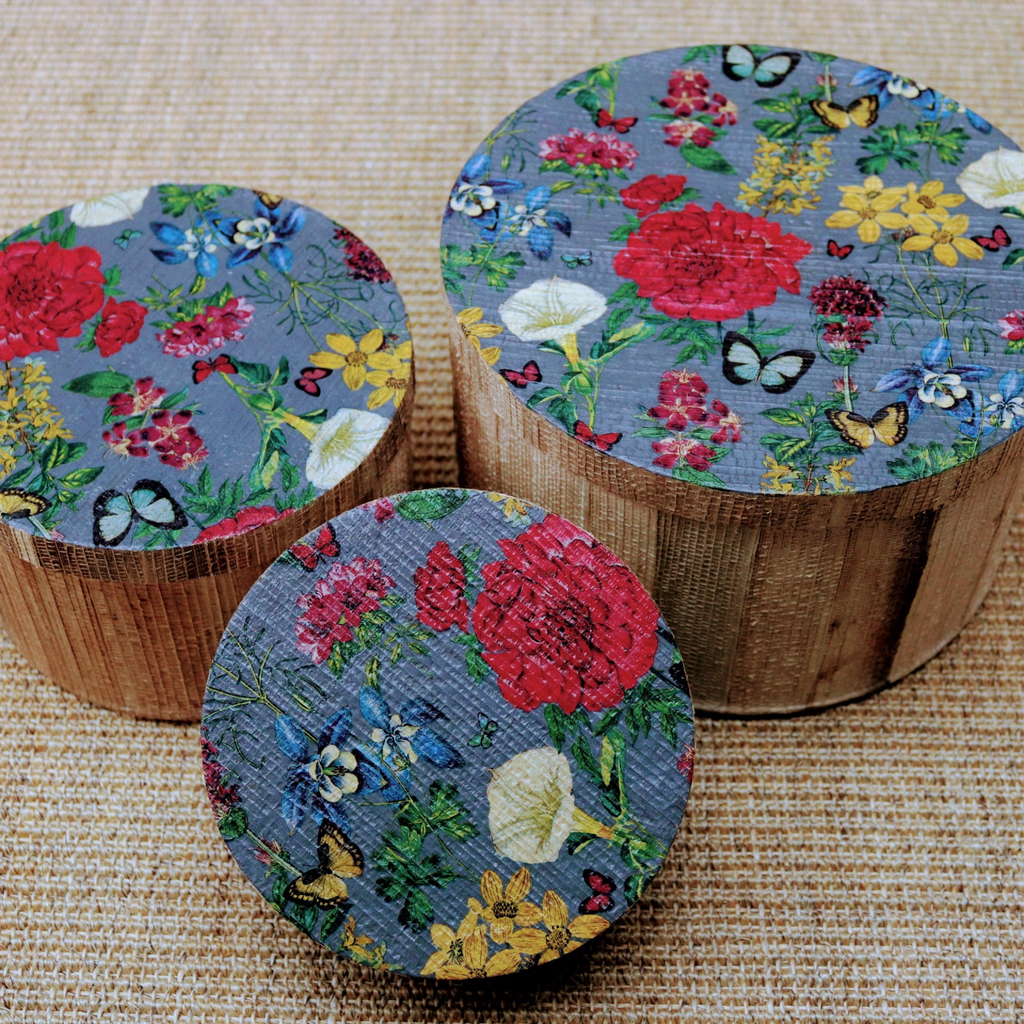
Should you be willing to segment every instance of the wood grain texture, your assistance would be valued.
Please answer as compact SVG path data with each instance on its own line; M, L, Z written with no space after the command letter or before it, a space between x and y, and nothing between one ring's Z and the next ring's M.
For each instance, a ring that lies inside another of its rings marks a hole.
M409 421L413 402L410 394L371 453L353 473L305 507L249 533L188 546L147 551L95 548L65 544L0 524L0 623L31 665L74 694L94 704L142 717L182 721L198 721L210 662L226 624L245 593L270 562L316 525L370 499L406 489L410 486Z
M450 319L461 474L464 485L516 494L575 520L619 553L653 594L680 642L698 709L731 714L788 713L836 704L862 696L914 670L956 636L987 593L1024 478L1024 437L1020 433L968 463L925 479L847 496L761 495L707 489L651 473L591 450L524 406L470 344L453 315Z

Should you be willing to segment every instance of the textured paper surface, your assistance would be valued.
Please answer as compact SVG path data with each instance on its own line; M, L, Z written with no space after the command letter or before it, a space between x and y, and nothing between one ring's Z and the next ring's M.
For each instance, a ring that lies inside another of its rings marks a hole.
M0 739L0 1019L12 1021L418 1021L584 1022L1013 1021L1023 1013L1020 912L1023 901L1021 771L1024 532L1016 528L992 598L959 639L921 672L865 703L791 721L698 721L698 770L683 833L646 903L576 959L513 980L446 990L433 982L393 979L338 962L269 910L239 873L215 830L201 781L197 728L140 722L86 707L29 671L10 648L3 648ZM984 114L1012 137L1024 137L1017 85L1024 71L1016 0L986 4L984 15L954 2L816 4L747 1L682 12L676 3L547 5L458 3L333 5L23 3L4 7L1 56L5 81L4 231L13 230L41 212L140 181L222 179L272 188L340 220L373 246L396 276L417 334L419 472L423 481L448 480L452 467L443 297L437 268L438 212L463 161L502 115L556 82L601 60L671 45L738 38L823 49L918 76Z

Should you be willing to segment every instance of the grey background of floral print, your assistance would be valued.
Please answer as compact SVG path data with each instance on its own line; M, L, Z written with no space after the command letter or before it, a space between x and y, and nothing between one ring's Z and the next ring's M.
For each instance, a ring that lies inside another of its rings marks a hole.
M418 791L434 777L455 784L480 834L466 843L451 843L457 854L477 875L489 867L506 883L519 864L496 853L489 834L486 789L492 770L522 751L551 745L542 707L523 713L502 698L493 671L479 684L464 671L465 648L453 642L454 628L430 636L430 659L404 658L393 668L382 655L381 689L393 713L408 699L422 696L442 709L448 717L432 726L465 757L465 766L446 770L418 763ZM498 539L519 537L530 525L507 522L502 505L473 490L459 510L433 523L407 521L399 515L378 525L372 505L360 507L333 519L340 550L336 562L349 562L353 557L379 558L406 602L390 610L401 623L415 617L413 573L439 541L447 540L453 552L466 544L481 547L479 566L504 558ZM204 712L204 733L218 745L217 760L236 775L225 775L224 784L237 783L251 830L268 842L279 841L303 871L317 865L317 825L309 814L292 837L279 809L290 762L275 742L275 715L264 706L254 706L236 717L244 737L241 747L258 768L244 760L229 742L218 742L225 728L208 717L216 705L208 690ZM428 929L417 934L398 924L399 902L387 903L373 893L379 874L369 858L384 830L395 827L391 808L360 804L359 793L344 799L351 823L350 835L363 852L367 870L347 884L357 930L387 944L387 961L401 963L407 973L417 974L434 949ZM693 725L680 725L674 750L656 726L627 750L626 782L633 812L666 848L672 844L691 788L676 766L681 751L693 741ZM227 628L239 635L247 621L250 635L264 628L258 650L275 644L268 666L295 655L296 599L327 573L324 565L309 573L283 556L268 568L245 597ZM617 851L598 839L572 857L563 846L557 862L529 865L533 883L529 899L539 904L545 889L555 889L565 900L572 918L580 901L591 894L582 877L584 869L595 869L616 879L615 906L606 916L613 920L627 909L622 890L627 870ZM344 707L353 708L353 736L366 741L370 730L359 713L358 695L366 658L361 656L347 666L342 680L303 657L303 668L329 695L309 713L294 704L278 676L267 684L272 696L299 724L318 736L325 720ZM436 909L436 920L456 928L467 912L467 898L480 898L479 883L461 877L444 890L426 889ZM227 844L242 870L265 898L272 891L265 865L255 860L253 844L244 836ZM576 805L605 823L611 822L594 790L578 770L566 743L563 749L572 764ZM479 711L500 724L489 749L467 745L478 728ZM665 674L672 663L674 644L660 636L654 666ZM237 652L226 635L214 659L215 664L236 664ZM527 511L531 522L541 522L547 513L534 506ZM311 544L320 529L304 538ZM662 619L658 627L671 636ZM590 713L596 723L602 712Z
M282 355L288 357L291 377L280 389L285 407L301 414L325 407L330 415L342 408L365 409L370 386L353 391L344 384L340 370L320 382L322 393L319 399L306 394L291 383L317 347L301 327L288 334L276 305L264 305L249 299L255 310L241 340L228 342L204 356L177 357L163 352L151 321L172 319L166 312L148 312L139 338L105 360L97 349L82 351L74 348L80 337L59 340L59 352L43 351L32 356L43 361L51 377L50 400L60 411L75 440L89 445L87 454L67 468L103 466L103 473L85 489L76 514L65 510L59 528L68 543L93 546L93 506L96 496L109 489L128 491L138 479L157 479L178 499L182 480L194 484L204 467L209 466L215 492L223 480L246 479L260 450L260 432L254 417L216 374L197 386L192 382L192 367L197 358L212 361L221 353L249 362L268 363L273 371ZM187 402L198 402L201 409L191 420L210 453L196 468L180 470L161 463L155 451L144 457L121 457L108 452L101 434L110 427L101 423L107 400L64 391L61 386L74 378L110 367L134 379L150 376L171 395L187 387ZM196 275L194 260L171 266L158 261L150 250L168 248L150 231L150 222L172 223L184 230L192 226L193 210L178 218L163 214L157 186L151 187L141 210L131 218L100 227L77 227L75 246L90 246L100 254L104 273L116 264L122 271L117 301L140 301L156 278L167 290L182 285L184 299ZM393 281L384 285L354 280L349 287L362 286L358 305L405 341L409 337L404 306ZM316 243L341 260L345 250L329 246L338 224L306 206L306 223L288 243L295 257L291 275L301 277L310 262L309 244ZM210 297L229 282L237 298L251 295L242 278L259 268L279 277L262 256L231 270L225 266L234 247L217 247L219 270L197 298ZM252 216L255 193L239 186L217 206L227 216ZM306 485L304 469L309 449L307 440L289 427L284 429L289 451L302 477L296 494ZM313 328L322 349L326 333L350 333L326 320ZM365 333L375 325L359 311L346 306L348 318ZM122 250L113 241L127 229L143 232ZM190 523L178 543L189 544L200 531ZM281 219L297 204L286 199L275 211ZM388 420L393 416L395 407L390 403L373 411ZM129 537L119 547L140 549L145 541ZM34 532L31 521L11 520L10 525Z
M757 133L752 120L774 115L751 103L798 88L803 94L813 88L824 67L805 54L796 69L777 88L761 88L751 79L736 83L723 74L720 48L712 59L683 62L686 47L630 57L621 64L615 117L637 116L638 122L624 135L596 128L589 114L568 97L557 99L557 85L522 105L534 114L523 138L533 145L574 128L611 134L634 145L641 155L624 180L611 175L609 181L621 189L647 175L682 174L701 194L692 201L707 210L717 201L734 210L739 186L751 174ZM819 188L823 198L816 210L770 216L781 228L813 243L815 250L796 264L801 276L800 295L779 291L775 304L753 310L766 329L794 325L784 337L770 339L781 347L816 350L813 311L806 295L815 284L829 276L851 276L876 281L881 273L898 269L896 262L870 263L875 254L861 243L854 229L825 228L825 219L840 207L839 185L861 185L866 175L856 167L856 159L868 155L860 141L871 132L852 127L835 134L831 174ZM607 297L628 280L615 274L611 260L626 244L609 242L608 233L625 222L621 203L598 204L569 190L556 194L548 205L568 214L572 222L571 239L555 231L554 253L546 263L531 254L524 239L515 240L526 264L506 291L493 290L482 277L464 296L448 295L454 309L483 306L484 320L501 325L498 306L517 291L552 275L586 284ZM742 417L742 438L712 470L733 490L759 492L765 451L757 441L763 433L787 430L757 414L763 409L782 406L811 392L818 400L828 395L842 370L819 355L811 369L787 395L768 395L756 384L739 387L724 381L720 348L706 367L696 356L683 365L700 373L709 385L707 400L720 399ZM595 432L623 432L610 455L667 476L673 471L653 465L651 439L631 435L642 424L632 417L657 403L660 374L673 368L679 346L650 340L609 361L602 376ZM665 144L662 124L644 120L650 114L667 112L656 104L666 94L670 74L681 67L702 71L710 81L709 93L720 92L739 106L739 121L712 147L736 167L736 175L724 175L687 165L676 148ZM967 269L971 285L986 283L986 293L979 312L995 329L989 352L964 359L993 367L995 372L979 385L987 397L1004 371L1024 368L1024 354L1007 354L995 321L1024 305L1024 281L1019 268L1001 269L1006 249L977 261L961 258L953 276ZM895 346L890 343L888 316L879 322L879 342L869 345L851 372L861 391L855 410L866 415L901 397L898 393L876 394L871 389L884 372L919 360L922 347L938 333L920 314L899 332ZM956 168L932 158L929 175L899 168L892 160L881 176L886 187L941 178L947 192L963 192L954 179L969 163L997 147L1020 148L995 128L987 135L979 133L960 115L954 121L970 134ZM512 392L524 402L538 387L557 382L565 366L562 358L505 331L484 343L503 347L496 368L521 369L530 358L539 364L545 382ZM896 484L885 463L902 455L906 442L895 449L877 443L858 455L853 477L858 491ZM492 150L492 174L521 180L526 188L506 198L519 202L529 189L568 178L564 172L538 172L539 159L529 158L523 171L516 156L507 172L499 167L509 141L502 138ZM1024 243L1024 224L968 201L954 211L970 215L970 235L989 234L1002 222L1016 242ZM955 435L955 421L930 410L911 424L907 442L925 445L935 439L947 446ZM867 90L849 84L861 63L839 58L831 64L835 101L846 104ZM455 214L444 221L442 242L467 247L480 239L471 219ZM876 126L916 123L917 111L898 97L880 111ZM580 330L579 349L584 356L600 335L608 314ZM843 261L825 255L829 238L856 245L853 254ZM592 251L593 265L569 270L561 254ZM723 330L746 331L746 316L722 322ZM987 438L986 446L1009 435L1002 430ZM953 358L960 347L953 324Z

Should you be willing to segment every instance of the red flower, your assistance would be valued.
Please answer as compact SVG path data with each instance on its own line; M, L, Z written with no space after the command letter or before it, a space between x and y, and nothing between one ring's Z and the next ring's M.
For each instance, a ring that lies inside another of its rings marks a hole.
M665 140L666 144L678 147L685 142L690 142L699 147L706 148L713 142L717 135L713 128L696 121L676 120L664 126Z
M684 749L677 762L677 770L681 773L688 784L692 784L695 755L695 749L692 745L687 744Z
M387 498L382 498L374 502L374 516L377 523L382 523L389 520L395 516L395 509L393 503Z
M659 176L655 175L648 175L635 183L621 190L620 193L624 206L637 211L637 217L642 218L658 211L662 204L670 202L683 194L687 180L686 176L680 175Z
M154 378L150 377L136 379L132 392L122 392L112 395L108 400L108 405L116 417L129 417L141 414L159 402L166 393L166 389L158 387L153 387Z
M418 620L430 628L442 632L456 624L463 632L468 632L469 607L465 597L466 575L462 562L451 550L446 541L439 541L429 553L426 564L417 568L414 573L415 597Z
M179 357L207 355L212 349L222 347L225 341L239 341L245 336L242 328L251 324L254 308L243 299L233 297L222 306L207 306L203 312L190 320L177 322L171 327L157 335L157 340L162 344L164 353Z
M225 770L216 759L218 751L215 745L204 735L201 740L202 759L204 778L209 798L215 814L220 819L241 800L237 784L225 785L223 781Z
M105 277L102 272L100 253L86 246L66 250L54 241L42 246L37 240L11 244L0 256L0 360L6 361L44 349L56 351L58 339L80 336L84 322L96 314L103 305Z
M705 444L691 438L676 435L660 441L652 442L652 448L660 455L653 460L655 465L667 468L674 468L682 459L694 469L702 471L709 469L715 452Z
M678 69L671 74L668 86L668 95L661 101L661 105L671 109L679 116L688 116L694 112L703 110L707 107L706 94L710 84L708 79L702 72L686 69Z
M741 440L741 424L738 414L730 410L726 404L717 399L712 402L712 408L707 417L708 424L718 428L711 436L711 440L716 443L721 444L727 441L737 442Z
M295 510L290 507L279 512L274 506L244 507L233 517L225 519L202 530L196 538L196 543L202 543L210 540L235 536L246 533L291 514Z
M870 340L863 336L874 327L873 321L865 317L857 316L847 316L844 321L827 323L824 333L824 339L829 346L834 349L846 350L855 349L862 353Z
M123 456L148 457L149 450L146 446L146 439L144 431L138 430L128 431L126 423L120 422L114 424L110 430L104 431L102 437L113 453Z
M708 108L710 113L714 114L713 124L719 127L736 124L738 119L738 108L736 104L728 99L721 93L714 93Z
M334 233L335 239L344 243L346 254L344 260L354 279L378 283L386 283L392 280L392 276L378 256L355 235L342 226L337 226Z
M847 316L856 316L874 319L882 317L887 300L866 282L850 277L835 276L824 279L812 288L808 294L808 299L814 306L817 313L822 316L838 315Z
M301 595L295 603L304 613L296 620L297 650L310 656L314 664L322 664L329 657L335 641L344 643L352 639L363 615L380 607L380 601L395 584L393 579L383 574L380 559L368 560L360 555L349 564L333 563L325 577L316 583L313 592Z
M109 298L103 310L102 317L96 329L94 340L102 357L107 358L120 351L123 346L135 342L139 337L147 311L145 307L133 301L117 302L114 298Z
M543 703L558 704L567 715L580 706L591 711L613 707L651 668L657 647L658 610L635 576L609 549L564 519L549 513L541 523L534 524L516 538L498 541L506 559L483 566L484 587L472 612L473 631L483 645L482 659L497 672L501 694L511 705L529 712Z
M659 404L649 410L649 415L660 419L666 417L666 427L671 430L685 430L691 422L703 422L706 417L705 395L708 391L708 386L699 373L683 369L664 372L659 387Z
M563 161L570 167L581 165L597 165L606 169L619 168L632 168L639 154L631 144L619 138L613 133L584 132L580 129L574 128L564 135L551 136L540 143L539 154L543 160L552 162Z
M616 274L637 281L639 296L652 299L654 308L672 317L722 321L774 302L779 288L796 295L800 287L800 275L795 263L810 253L812 244L792 234L783 234L781 226L764 218L729 209L717 202L709 212L692 203L681 210L650 215L630 234L626 247L615 256L613 264Z
M162 463L181 469L195 466L210 454L202 439L190 424L192 412L187 409L172 413L166 410L161 410L153 414L152 425L141 432L145 439L158 454Z
M1001 329L1001 337L1011 341L1018 341L1024 339L1024 310L1013 310L998 321Z

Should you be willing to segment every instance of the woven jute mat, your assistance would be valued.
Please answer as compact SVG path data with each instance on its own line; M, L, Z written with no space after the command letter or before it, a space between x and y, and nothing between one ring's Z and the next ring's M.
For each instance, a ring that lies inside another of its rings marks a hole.
M557 1022L1010 1021L1024 1018L1024 858L1024 656L1024 522L1015 529L995 589L975 622L939 657L896 687L860 704L789 721L700 721L696 782L686 821L662 875L636 910L588 949L548 968L492 984L456 986L375 975L338 960L274 916L244 880L218 837L203 792L196 728L136 721L80 704L29 670L10 646L0 646L0 1022L433 1021ZM756 41L826 50L902 71L960 99L1017 138L1024 138L1024 25L1018 0L869 2L595 3L352 2L339 3L35 2L0 6L1 231L85 196L163 180L236 182L283 193L338 218L374 246L397 276L416 328L418 377L417 464L421 484L450 481L455 471L437 248L446 191L466 156L501 116L555 81L596 62L639 51L700 42Z

